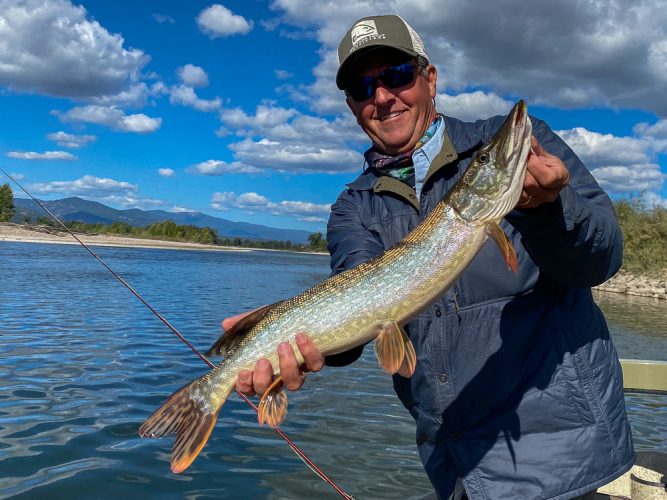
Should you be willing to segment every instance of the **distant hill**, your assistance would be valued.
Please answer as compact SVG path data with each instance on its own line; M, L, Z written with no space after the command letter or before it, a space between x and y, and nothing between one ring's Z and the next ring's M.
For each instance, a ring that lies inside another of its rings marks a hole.
M114 222L121 222L134 226L146 226L155 222L171 220L180 225L190 225L200 227L210 227L216 230L220 238L229 237L236 237L260 240L290 241L294 243L308 243L309 232L300 230L280 229L261 225L242 222L237 222L215 217L198 212L186 212L174 213L161 210L153 210L145 211L138 209L117 210L98 202L86 200L76 197L71 197L58 200L47 201L40 200L51 212L63 221L78 221L86 223L95 223L110 224ZM16 215L12 218L12 222L21 223L27 216L34 222L41 217L49 217L36 203L29 199L15 198Z

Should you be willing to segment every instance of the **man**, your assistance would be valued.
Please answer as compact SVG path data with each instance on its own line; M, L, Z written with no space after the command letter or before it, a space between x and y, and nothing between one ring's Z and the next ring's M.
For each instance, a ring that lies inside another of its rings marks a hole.
M602 314L592 300L590 288L610 278L621 266L622 240L611 202L569 147L542 122L533 118L533 149L520 202L502 223L517 252L520 270L515 275L507 271L498 250L489 241L455 285L429 309L404 326L418 354L416 371L410 379L393 376L396 392L417 423L416 437L421 459L439 497L448 498L463 486L469 498L572 498L588 494L628 470L634 459L630 429L625 413L620 366ZM462 175L475 152L500 127L502 116L469 124L437 114L435 107L437 72L427 56L419 36L399 16L373 16L358 20L344 36L338 51L340 64L335 83L345 92L348 107L373 143L365 155L368 167L333 204L327 235L334 274L373 258L396 243L419 224ZM279 347L281 373L288 389L300 388L307 370L320 370L324 359L303 332L296 339L306 365L300 368L288 343ZM262 393L270 383L272 372L267 360L259 360L254 372L241 372L236 386L245 394ZM363 347L325 359L328 365L346 365L360 356Z

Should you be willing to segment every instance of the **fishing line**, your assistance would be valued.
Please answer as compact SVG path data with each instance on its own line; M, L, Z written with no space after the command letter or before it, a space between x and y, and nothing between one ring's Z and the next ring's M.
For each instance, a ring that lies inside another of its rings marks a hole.
M212 369L216 366L205 356L201 353L165 318L157 311L133 288L108 265L86 244L82 241L56 216L40 201L37 199L9 174L4 169L0 168L0 171L6 176L37 204L56 222L93 256L100 263L126 288L143 304L187 346L195 354ZM299 458L318 476L327 483L338 493L347 500L353 500L352 496L347 494L332 480L292 441L277 427L273 429L288 445ZM248 398L235 387L236 393L253 409L258 412L257 406Z

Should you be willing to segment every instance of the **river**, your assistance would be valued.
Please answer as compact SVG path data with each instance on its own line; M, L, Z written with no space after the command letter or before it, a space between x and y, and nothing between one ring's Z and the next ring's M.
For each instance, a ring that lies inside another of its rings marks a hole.
M141 423L173 390L206 371L205 365L80 246L0 242L0 497L25 498L271 498L338 498L330 487L314 475L270 429L258 427L254 413L239 397L231 396L201 457L185 472L177 476L169 471L170 440L141 440L136 433ZM320 467L355 498L412 499L431 492L417 455L412 420L394 395L389 377L379 370L372 349L366 349L362 359L349 367L310 375L305 389L289 395L289 412L282 429ZM216 252L100 247L97 252L198 348L205 351L219 334L221 318L290 296L328 276L328 260L325 256L272 252ZM667 359L667 302L599 293L595 297L606 314L621 357ZM627 395L628 408L638 449L667 448L667 396Z

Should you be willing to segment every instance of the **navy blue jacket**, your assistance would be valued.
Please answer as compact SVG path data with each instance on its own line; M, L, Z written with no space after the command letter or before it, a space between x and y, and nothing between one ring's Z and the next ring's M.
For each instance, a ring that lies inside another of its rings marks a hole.
M610 200L571 149L543 122L533 118L533 132L545 150L561 158L571 174L570 184L562 190L557 201L534 209L514 210L500 223L518 252L519 272L511 273L491 238L454 286L431 307L405 326L417 353L417 368L412 378L393 376L395 391L416 421L416 440L426 471L441 499L447 498L459 476L471 498L570 498L601 486L628 470L634 460L631 433L624 407L621 368L603 316L593 300L590 288L615 274L622 262L622 237ZM333 205L327 235L333 273L338 273L372 258L399 241L420 223L457 181L470 163L471 156L501 126L503 116L470 123L446 117L446 137L440 153L433 161L418 201L413 188L369 168L352 182ZM361 348L326 358L329 365L349 364L361 354Z

